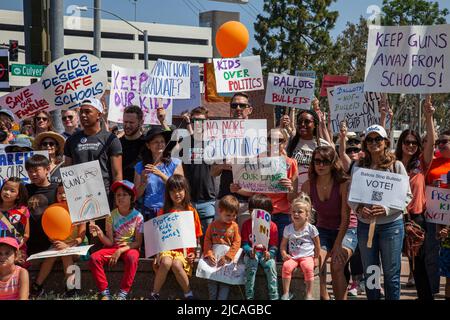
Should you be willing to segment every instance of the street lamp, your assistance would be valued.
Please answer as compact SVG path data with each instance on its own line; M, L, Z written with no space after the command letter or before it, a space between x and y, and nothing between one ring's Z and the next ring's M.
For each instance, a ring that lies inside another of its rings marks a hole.
M98 10L109 14L112 15L126 23L132 27L139 32L143 34L144 40L144 68L148 70L148 31L146 30L142 30L137 27L121 17L114 13L104 9L92 7L82 6L77 6L76 9L80 11L87 11L88 9L93 10Z

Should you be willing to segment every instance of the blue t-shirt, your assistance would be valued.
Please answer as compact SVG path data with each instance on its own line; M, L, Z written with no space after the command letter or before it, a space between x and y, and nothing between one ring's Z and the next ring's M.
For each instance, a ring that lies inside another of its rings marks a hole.
M147 185L144 194L144 203L145 207L149 208L158 209L163 207L165 190L165 184L163 180L158 176L154 174L149 174L147 178ZM172 176L176 168L181 162L181 160L173 157L168 165L162 164L158 165L157 168L168 177ZM141 161L135 165L135 171L140 175L144 169L143 162Z

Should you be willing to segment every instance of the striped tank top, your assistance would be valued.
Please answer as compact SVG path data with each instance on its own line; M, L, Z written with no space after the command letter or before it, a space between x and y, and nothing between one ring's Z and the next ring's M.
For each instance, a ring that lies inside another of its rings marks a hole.
M5 281L0 281L0 300L18 300L19 298L19 288L20 290L19 278L21 267L16 265L12 275Z

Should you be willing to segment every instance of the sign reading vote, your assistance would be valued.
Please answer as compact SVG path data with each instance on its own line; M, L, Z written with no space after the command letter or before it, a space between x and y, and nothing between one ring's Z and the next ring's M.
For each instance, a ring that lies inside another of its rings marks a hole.
M144 223L144 231L145 253L146 258L151 257L163 251L185 248L193 248L197 246L197 241L195 233L194 217L192 211L182 211L184 212L168 213L154 218Z
M369 26L369 33L365 72L365 90L373 92L422 94L433 93L450 93L450 74L449 61L450 57L449 44L450 25L443 24L434 26Z
M260 58L259 56L249 56L249 57L222 59L214 59L214 69L216 81L217 93L227 93L247 91L264 90L264 86Z
M123 112L126 107L132 105L136 105L140 107L144 115L144 124L161 124L157 118L157 108L161 107L166 110L166 120L169 125L172 124L172 113L173 99L163 99L152 97L144 93L147 80L151 77L149 70L144 70L124 68L112 64L111 88L111 92L109 96L109 101L108 120L117 123L123 123Z
M406 202L409 183L409 178L408 176L382 171L360 168L356 168L353 174L349 196L349 201L367 204L378 205L382 205L392 209L404 210L407 204Z
M4 96L0 97L0 105L9 109L14 114L15 121L19 122L24 119L31 117L37 114L42 111L51 111L57 108L55 105L51 105L47 102L43 96L43 91L40 83L36 82L28 86L15 91L8 94Z
M66 195L72 223L81 223L86 221L99 219L109 215L110 211L108 200L98 160L93 161L66 167L60 169L62 181Z
M0 181L3 183L4 180L8 178L17 177L21 179L23 183L27 184L31 182L25 168L25 162L31 157L35 154L39 154L43 155L48 158L48 151L29 151L27 152L5 153L0 153Z
M288 75L269 73L265 99L265 103L275 105L304 109L308 110L311 106L311 102L314 95L315 79L308 77L300 77Z
M74 54L65 56L53 62L45 69L40 82L44 90L44 98L51 104L59 108L75 108L79 106L84 99L93 98L101 98L105 92L107 81L107 71L100 59L93 55L81 53L83 54Z
M255 248L260 248L269 249L270 231L271 215L267 212L259 209L255 209L252 213L252 238L253 236L252 247Z
M450 225L450 189L446 189L427 186L426 189L426 211L425 215L426 221L437 224Z
M344 120L347 124L348 131L360 132L364 131L366 128L374 124L379 124L381 116L380 114L379 107L382 97L383 96L379 93L364 92L364 83L357 83L353 84L337 86L331 88L327 88L328 94L328 99L330 107L330 113L333 133L339 133L340 129L340 123Z

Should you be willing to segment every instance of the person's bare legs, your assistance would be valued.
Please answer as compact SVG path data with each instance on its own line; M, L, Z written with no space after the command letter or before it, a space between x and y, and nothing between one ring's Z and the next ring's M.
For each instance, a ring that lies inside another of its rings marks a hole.
M320 251L320 264L319 268L320 290L320 296L321 300L330 300L330 297L327 290L326 277L327 273L327 269L326 260L328 259L329 255L327 251L322 249Z
M332 260L331 267L331 271L333 291L336 300L347 300L348 284L344 274L344 269L346 265L347 261L348 261L352 254L352 250L342 247L342 252L346 257L345 262L341 263L334 263Z
M306 299L312 299L313 297L313 291L312 293L313 287L313 280L311 281L305 281L306 291Z
M189 279L187 274L183 267L183 263L179 260L175 259L172 264L171 268L175 276L178 283L182 289L184 294L187 294L190 290L189 283Z
M168 257L163 257L159 263L159 267L155 275L155 277L153 289L153 293L158 294L159 294L160 291L166 280L168 272L169 272L172 266L173 262L174 262L172 258Z
M41 263L38 275L35 282L36 282L37 285L42 285L50 273L57 258L56 257L53 257L49 258L45 258L43 262Z

